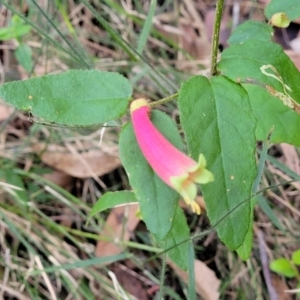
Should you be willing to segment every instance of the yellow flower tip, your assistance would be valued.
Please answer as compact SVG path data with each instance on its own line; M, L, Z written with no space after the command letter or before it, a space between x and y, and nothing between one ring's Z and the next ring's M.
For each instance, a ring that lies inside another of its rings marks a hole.
M203 153L199 154L198 165L199 167L204 168L206 167L207 163L205 158L203 154L201 154Z
M200 206L193 200L196 198L197 193L197 189L196 185L193 181L192 182L188 176L188 174L184 174L183 176L171 177L170 180L172 186L182 197L188 206L190 206L193 212L199 215L201 212Z
M142 214L140 208L139 206L135 214L135 215L138 219L143 220Z
M186 173L181 176L175 176L170 178L170 182L172 187L181 195L187 204L190 204L195 198L197 194L197 189L196 184L192 181L190 180L189 175L190 174Z
M274 14L269 21L270 24L271 22L271 25L281 28L287 28L290 24L291 21L287 15L288 14L282 13L284 12L279 12Z
M190 203L191 208L194 214L195 213L198 215L202 214L201 213L201 209L199 205L194 201Z
M130 106L130 111L131 113L140 108L141 107L145 106L149 107L149 104L146 99L142 98L138 99L137 99L132 102Z
M192 168L189 171L189 177L195 182L201 184L205 184L214 181L214 177L212 173L206 169L205 169L207 162L206 164L206 160L203 154L200 154L199 157L198 163Z
M184 198L184 200L188 206L190 206L193 213L197 213L195 214L200 215L201 213L201 209L197 202L196 203L193 199L192 201L188 198Z
M214 181L214 177L212 173L206 169L203 169L201 175L200 183L199 181L198 183L204 184Z

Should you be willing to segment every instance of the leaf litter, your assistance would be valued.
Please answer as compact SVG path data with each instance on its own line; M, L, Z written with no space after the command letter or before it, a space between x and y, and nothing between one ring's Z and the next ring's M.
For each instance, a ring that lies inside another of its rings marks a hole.
M142 222L136 215L137 208L133 206L112 209L110 213L105 213L92 220L90 225L85 223L90 207L105 191L129 187L124 172L120 169L116 145L108 138L108 148L101 152L95 145L98 141L93 137L86 144L77 135L70 144L69 135L62 139L55 129L39 129L34 133L27 118L18 113L0 133L0 154L2 169L18 167L26 171L32 170L54 182L59 186L67 186L74 196L81 199L81 205L66 193L59 201L55 195L47 192L47 182L41 183L28 177L23 177L28 193L26 208L1 189L0 194L3 204L0 209L1 215L5 215L5 222L1 221L1 250L5 253L3 266L11 278L19 279L26 273L26 280L33 286L25 289L22 280L11 281L7 276L5 284L0 284L0 294L6 296L13 296L18 299L30 299L30 293L38 293L40 298L55 299L54 295L67 299L74 299L80 295L88 299L104 299L115 299L116 290L107 270L111 269L120 283L133 296L133 286L148 292L137 295L137 299L151 299L156 292L161 264L158 259L145 264L149 252L135 249L135 260L131 259L101 268L97 266L85 269L79 268L68 271L62 269L50 275L56 280L49 281L45 276L32 276L28 271L51 265L58 265L86 258L94 254L99 257L117 254L121 251L130 252L122 243L133 241L138 244L154 246ZM212 17L209 13L214 1L183 1L178 10L171 5L167 11L156 14L154 22L157 31L162 33L164 38L151 37L146 53L154 65L167 70L180 85L181 79L176 77L176 70L190 74L208 74L210 42L207 38ZM195 265L197 293L205 299L219 299L219 285L223 296L232 299L240 299L241 291L246 299L268 298L261 272L261 260L257 257L258 243L255 235L253 254L247 263L242 263L235 254L230 252L220 243L215 235L210 235L210 239L195 241L196 253ZM256 205L254 227L263 231L269 259L283 257L300 247L294 243L298 234L300 202L298 182L292 182L264 194L275 216L285 227L284 233L274 227L269 217ZM109 42L107 33L99 25L90 11L83 5L79 5L74 1L69 1L69 16L77 33L79 40L91 56L96 58L95 65L98 69L114 71L125 69L129 78L135 75L129 71L131 64L120 50ZM36 54L35 76L67 70L70 62L53 47L45 48L42 39L32 35L28 43L34 49L41 52ZM15 41L7 41L1 45L1 73L6 79L27 78L28 74L15 61L11 51L15 46ZM299 175L299 150L288 145L272 146L269 153L279 161L287 165L289 169ZM116 14L113 8L104 5L105 13L111 18L116 29L123 28L123 37L134 40L135 25L133 17L124 25L125 14ZM267 164L262 187L267 187L294 179L278 166ZM167 275L166 284L182 297L184 288L177 279L187 282L187 274L170 265L176 271ZM240 3L239 21L247 19L251 11L253 19L262 19L261 7L269 1L258 1L258 6ZM272 283L281 299L292 299L284 290L296 287L293 280L285 281L272 273ZM187 213L192 233L208 229L208 221L204 214L196 219ZM140 81L135 93L151 97L157 85L149 79ZM147 4L142 10L129 1L123 10L131 16L146 18ZM222 47L226 47L227 25L233 16L228 5L223 22ZM21 237L27 239L40 257L41 261L19 244ZM299 55L294 49L286 49L287 53L299 68ZM2 121L8 118L12 111L1 105L0 110ZM1 22L5 25L9 20L9 13L1 6ZM62 17L58 13L61 29L68 32ZM24 13L30 8L25 4L17 8ZM152 55L160 50L162 59L156 60ZM180 48L170 45L168 38L179 44ZM72 290L71 285L79 288L77 295ZM129 285L123 281L127 277L131 279ZM276 31L275 38L280 41L280 34ZM133 278L144 278L144 284ZM39 17L36 13L33 17L37 22ZM73 61L73 66L78 67L78 63ZM50 17L55 11L48 11ZM127 275L134 269L134 275ZM15 245L12 253L10 245ZM154 293L149 292L151 287Z

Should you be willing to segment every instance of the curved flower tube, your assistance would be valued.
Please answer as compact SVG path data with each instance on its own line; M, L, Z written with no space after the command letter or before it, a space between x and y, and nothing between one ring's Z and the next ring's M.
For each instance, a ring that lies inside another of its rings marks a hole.
M165 138L152 123L150 119L151 108L145 99L138 99L133 101L130 107L132 121L133 127L138 144L146 160L158 176L167 184L179 193L187 204L190 205L193 212L200 214L200 207L195 201L197 190L196 183L204 184L214 180L213 174L205 168L206 166L206 161L202 153L201 155L200 153L198 163L180 151Z

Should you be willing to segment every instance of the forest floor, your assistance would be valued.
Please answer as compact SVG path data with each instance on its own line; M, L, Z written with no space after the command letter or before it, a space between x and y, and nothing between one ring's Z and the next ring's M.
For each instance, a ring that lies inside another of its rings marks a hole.
M88 221L89 210L105 192L131 189L118 155L118 126L94 128L71 128L42 123L27 113L18 111L0 102L0 243L1 247L0 270L0 299L156 299L160 284L162 257L156 255L159 251L144 223L137 216L137 206L113 208ZM98 20L98 13L120 37L138 48L141 29L148 12L150 1L75 1L11 1L0 5L0 29L9 26L14 15L23 14L31 23L32 29L20 39L30 50L30 54L17 59L14 51L21 41L15 38L0 41L0 83L61 72L71 69L93 69L119 72L129 79L134 88L133 96L156 100L169 96L155 78L156 70L173 82L175 89L169 92L175 94L183 81L194 75L209 75L211 40L215 10L215 1L209 0L158 1L153 21L153 28L143 52L144 61L135 62L122 50L122 43L115 40ZM269 299L264 272L268 273L280 299L296 299L296 295L285 291L296 289L298 281L280 276L270 271L269 262L278 258L290 258L295 250L300 248L299 224L300 220L300 181L277 186L280 182L293 180L292 174L300 174L300 150L288 144L275 144L270 146L260 188L276 186L265 191L255 206L254 236L253 248L250 258L245 262L223 245L214 230L195 243L195 267L196 289L199 299ZM228 47L227 40L235 26L247 20L265 21L263 10L268 1L226 1L221 27L219 47L221 52ZM165 299L187 299L187 274L168 261L164 283ZM296 21L286 29L275 29L274 39L281 46L300 69L299 33L300 23ZM210 228L203 199L200 195L198 200L203 212L200 216L193 215L182 203L192 233L203 231ZM178 121L179 113L174 103L160 108ZM105 256L111 256L111 261L105 261Z

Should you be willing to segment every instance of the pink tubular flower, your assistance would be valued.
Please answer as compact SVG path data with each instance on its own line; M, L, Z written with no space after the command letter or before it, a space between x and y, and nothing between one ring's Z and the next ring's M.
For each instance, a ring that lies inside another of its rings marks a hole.
M197 190L196 183L204 184L214 180L213 174L209 171L205 169L206 165L206 161L202 153L199 155L199 159L198 163L180 151L163 136L151 122L150 117L151 108L145 99L138 99L133 101L130 107L133 127L138 144L146 160L160 178L167 184L178 192L183 198L187 204L191 206L193 212L200 214L200 207L195 201Z

